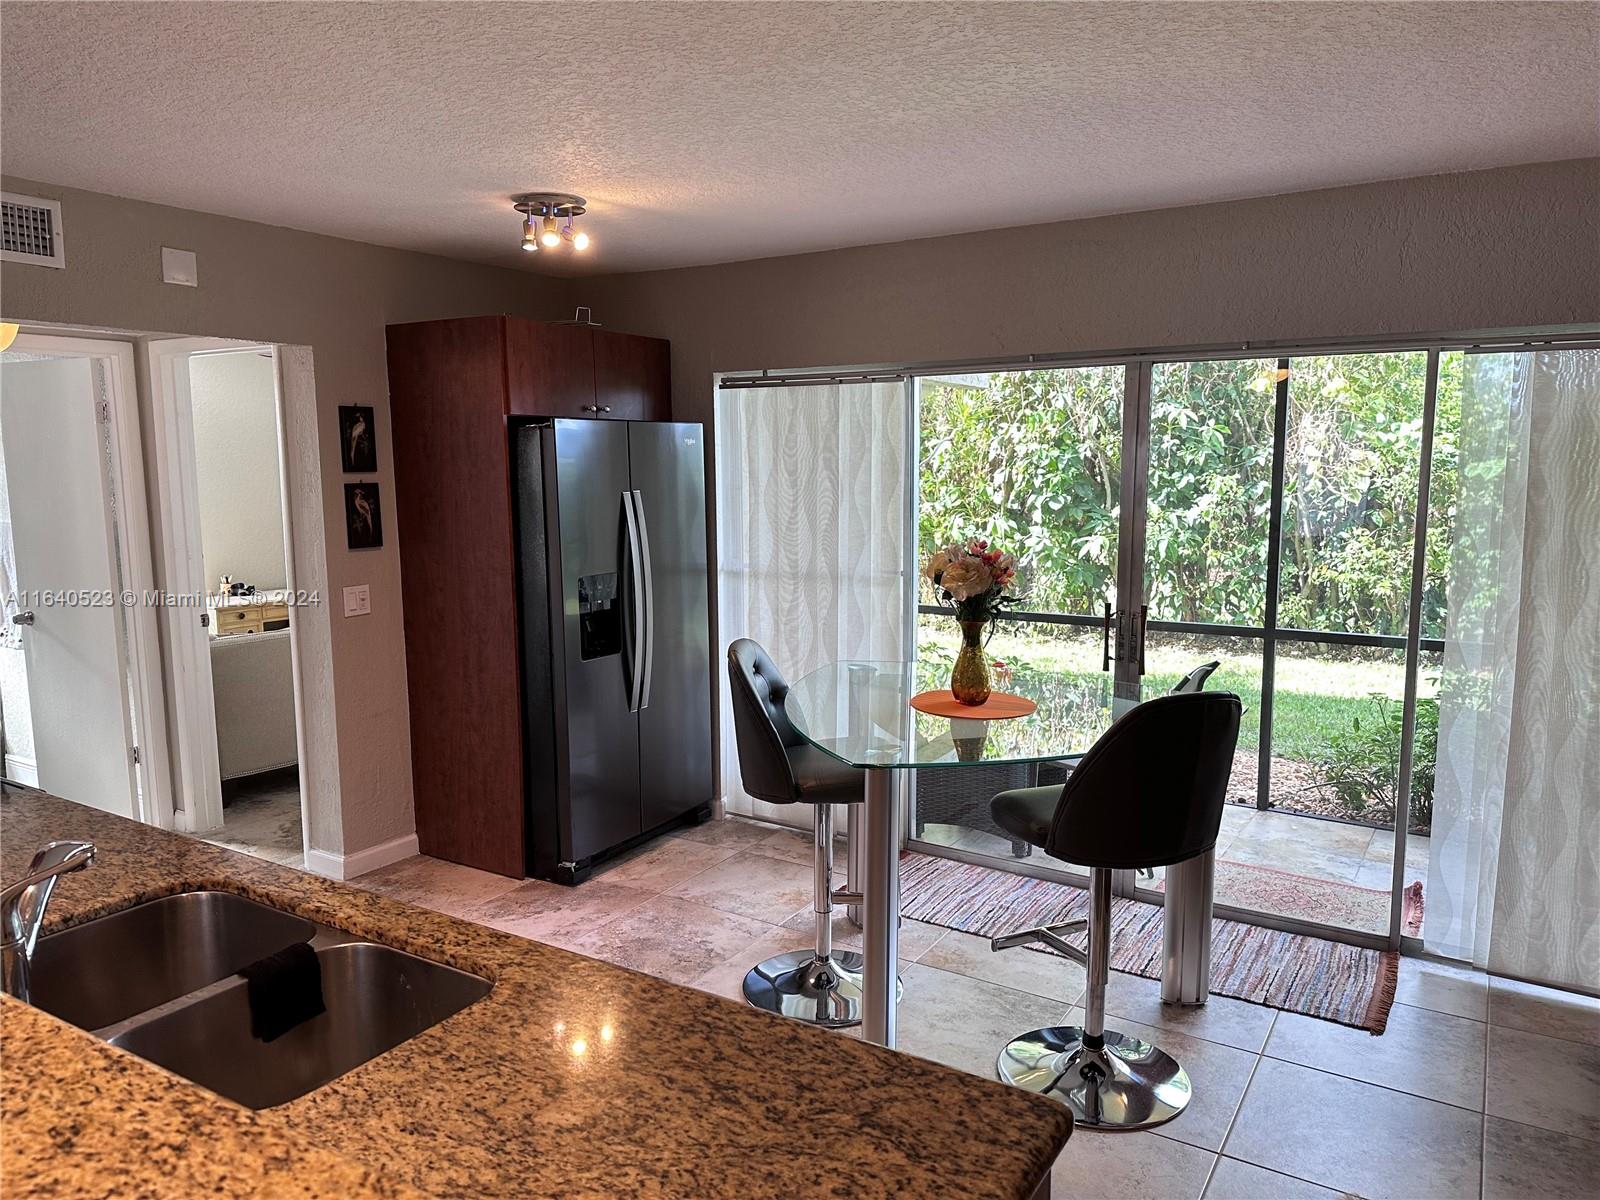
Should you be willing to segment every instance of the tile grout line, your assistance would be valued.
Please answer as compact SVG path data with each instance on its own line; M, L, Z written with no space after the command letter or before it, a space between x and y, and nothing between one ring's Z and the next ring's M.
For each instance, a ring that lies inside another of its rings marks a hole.
M1266 1042L1270 1039L1272 1026L1276 1024L1276 1013L1270 1024L1263 1042L1263 1049L1257 1052L1248 1077L1222 1136L1206 1184L1209 1188L1211 1176L1215 1174L1216 1169L1226 1149L1255 1077L1263 1059Z
M1567 1139L1591 1145L1600 1146L1600 1137L1592 1137L1582 1134L1532 1124L1524 1120L1485 1113L1485 1123L1489 1119L1542 1133L1554 1134Z
M1473 1109L1465 1105L1443 1100L1413 1092L1356 1076L1273 1055L1263 1054L1263 1057L1270 1058L1274 1061L1377 1088L1412 1099L1457 1109L1459 1111L1481 1116L1480 1110Z

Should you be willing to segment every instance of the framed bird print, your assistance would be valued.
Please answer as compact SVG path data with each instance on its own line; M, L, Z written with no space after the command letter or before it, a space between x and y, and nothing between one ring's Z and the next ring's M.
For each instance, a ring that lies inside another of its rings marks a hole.
M351 550L378 548L382 546L382 526L378 484L374 482L357 482L344 484L347 531L347 547Z
M374 410L371 406L350 405L339 406L340 450L342 468L345 473L374 473L377 469Z

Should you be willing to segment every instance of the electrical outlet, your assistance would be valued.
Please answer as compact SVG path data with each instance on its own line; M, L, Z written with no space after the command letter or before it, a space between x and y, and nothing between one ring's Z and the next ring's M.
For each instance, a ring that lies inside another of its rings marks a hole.
M371 614L370 585L363 584L343 587L343 608L345 618Z

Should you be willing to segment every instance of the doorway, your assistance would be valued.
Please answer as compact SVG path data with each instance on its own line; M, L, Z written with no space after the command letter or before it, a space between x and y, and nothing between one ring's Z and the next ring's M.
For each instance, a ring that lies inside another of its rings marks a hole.
M281 393L276 348L210 339L178 339L148 343L162 576L172 594L197 601L165 610L169 649L176 664L173 689L175 768L184 783L186 829L216 844L290 866L305 866L306 838L292 632L291 555L284 475Z

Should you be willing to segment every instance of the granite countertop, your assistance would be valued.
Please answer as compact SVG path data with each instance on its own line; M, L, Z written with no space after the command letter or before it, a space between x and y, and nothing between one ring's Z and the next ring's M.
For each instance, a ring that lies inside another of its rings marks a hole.
M46 928L74 924L157 896L204 887L231 891L489 978L495 986L485 999L305 1097L259 1114L248 1111L12 1000L0 1007L5 1041L0 1180L7 1196L161 1195L383 1197L717 1197L782 1200L813 1196L1028 1199L1070 1134L1070 1114L1057 1103L938 1065L747 1008L736 1003L37 793L11 793L0 799L0 879L19 878L36 846L58 837L91 839L100 850L95 866L59 880Z
M0 1192L9 1197L195 1197L374 1200L425 1200L423 1194L392 1177L317 1147L316 1140L269 1113L253 1114L7 996L0 1000L0 1131Z

